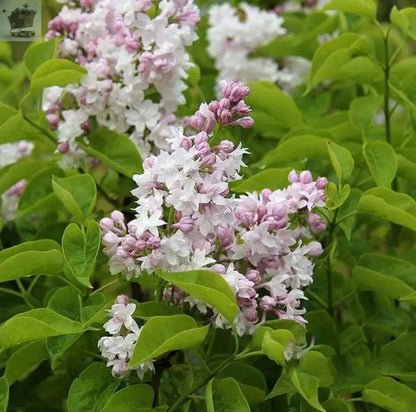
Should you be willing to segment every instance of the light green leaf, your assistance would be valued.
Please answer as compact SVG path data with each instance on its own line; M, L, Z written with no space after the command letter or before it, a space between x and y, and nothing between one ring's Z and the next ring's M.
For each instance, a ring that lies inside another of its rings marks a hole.
M397 157L397 174L399 177L403 177L405 179L409 182L414 182L414 181L416 174L416 163L412 161L400 154L398 154Z
M374 380L367 385L363 392L363 401L366 402L371 403L392 412L412 412L414 409L416 401L416 392L405 385L389 377L383 377Z
M413 7L409 7L398 10L396 6L394 6L391 11L390 16L391 22L395 25L403 30L403 32L407 34L411 39L416 40L416 9Z
M367 17L371 18L374 21L376 17L377 7L376 3L372 0L332 0L323 7L322 10L335 10Z
M293 385L296 390L311 406L319 411L326 412L325 411L319 401L318 397L319 379L315 376L308 374L309 373L298 372L296 368L293 368L290 372L290 379Z
M390 13L390 20L393 24L402 29L407 29L409 25L409 21L405 14L401 13L396 6L393 6Z
M30 88L32 92L39 92L46 87L57 86L63 87L69 84L78 83L87 72L86 69L71 61L66 59L52 59L44 62L36 69L32 76Z
M373 120L381 104L381 96L366 96L357 98L352 101L350 106L349 115L351 123L361 130L366 131L373 122Z
M64 205L66 209L70 212L78 223L82 224L92 211L95 205L96 199L96 187L95 182L92 176L88 174L79 175L63 178L55 178L52 183L52 186L55 194Z
M74 380L69 391L67 405L68 412L101 412L121 382L112 376L110 368L106 367L104 363L99 363L95 362L90 365L81 373L79 377Z
M43 361L49 357L44 341L34 341L23 346L13 353L7 361L4 375L10 386L16 381L23 379L39 365Z
M237 381L230 377L222 379L216 379L207 385L206 394L206 402L207 412L250 412L250 407L241 390Z
M123 174L130 177L137 173L141 173L142 169L142 160L135 144L126 136L104 128L97 128L89 138L89 145L78 139L78 143L81 148L90 155L100 160L106 165Z
M24 60L26 68L28 69L30 73L34 73L39 66L45 62L55 57L57 41L55 40L48 40L50 41L45 41L33 43L26 51L24 55Z
M358 207L359 203L362 193L360 189L353 188L350 192L350 194L346 200L339 209L337 217L337 221L340 221L339 225L344 232L348 240L351 240L352 231L355 225L356 217L351 214L358 211ZM351 217L346 218L349 214Z
M415 381L416 379L416 332L411 332L405 334L386 344L380 349L380 353L375 365L383 375L388 375L396 377L400 379Z
M350 410L349 406L347 402L341 399L335 398L331 398L324 402L323 401L323 406L326 412L350 412Z
M173 306L163 302L151 301L136 303L136 308L134 316L138 318L147 320L155 316L165 316L174 315L178 314L178 310Z
M32 177L34 173L38 172L40 168L43 168L48 162L48 161L37 159L28 158L24 159L0 169L0 194L4 192L12 186L21 180L26 179Z
M363 147L364 156L371 173L378 187L380 186L390 187L391 183L395 177L397 172L397 167L398 167L396 154L392 146L388 143L384 141L371 141L366 143Z
M201 300L205 303L214 307L232 326L237 315L237 307L235 295L228 284L222 276L213 271L199 270L194 271L182 272L171 272L169 273L157 271L158 275L172 284L179 287L192 296Z
M360 200L359 209L362 212L372 214L378 217L408 228L412 230L416 231L416 203L413 198L403 193L394 192L388 188L372 188L364 193Z
M0 378L0 412L7 412L8 408L9 398L9 386L6 378L4 376Z
M330 360L330 359L325 356L321 353L313 350L310 350L304 353L300 361L298 369L299 373L305 373L317 377L319 380L319 387L330 387L334 381L335 375L335 369Z
M54 336L78 333L83 332L83 327L81 323L73 321L47 308L40 308L17 314L9 319L0 326L0 349L5 349L23 343Z
M51 240L40 240L38 241L25 242L13 247L4 250L0 252L0 282L3 282L23 277L41 274L48 275L60 275L63 265L63 258L58 244Z
M246 100L253 107L252 116L255 122L254 127L260 131L264 131L267 135L272 136L279 130L289 130L297 128L303 125L303 121L301 113L291 98L271 82L261 82L249 83L250 93Z
M195 347L202 343L206 336L209 326L203 327L199 327L194 319L186 315L175 315L171 316L157 316L148 320L143 327L136 343L132 357L129 366L133 368L140 364L153 359L169 351L186 349Z
M327 144L329 156L334 169L340 182L342 182L350 176L353 170L354 166L354 161L349 150L344 147L337 144L331 141L328 141Z
M367 290L373 290L395 299L400 299L412 293L413 289L401 280L383 274L359 265L356 265L353 270L353 277L360 288Z
M339 192L334 183L330 182L327 187L326 191L328 195L327 200L327 206L330 210L339 208L344 204L350 195L351 191L351 187L347 184L343 186Z
M148 385L144 384L135 384L122 389L113 394L100 412L114 412L118 411L129 412L151 411L154 395L152 388Z
M47 307L52 310L66 317L76 321L80 321L81 317L81 310L80 306L81 298L76 291L72 286L63 286L65 287L58 288L53 295L49 299Z
M233 362L221 371L218 375L219 378L233 377L237 381L244 396L250 404L257 404L264 401L266 394L267 387L265 378L262 372L255 367L243 362Z
M285 346L281 343L273 339L270 332L266 332L263 337L262 344L261 348L263 353L270 359L280 365L285 365L286 361L284 357L284 352Z
M269 151L262 161L263 164L277 166L289 164L296 160L302 160L313 158L328 158L327 143L328 139L312 135L303 135L299 136L295 136L289 139L285 140L277 146L277 148Z
M77 224L73 223L67 226L62 238L62 247L65 260L68 265L71 272L78 281L85 286L91 288L90 277L94 270L98 252L100 247L100 226L94 221L90 221L84 233Z
M274 168L261 171L255 175L251 176L247 179L237 181L231 183L231 188L234 193L243 193L256 191L259 192L264 189L267 188L271 190L282 189L288 186L288 174L293 169L289 168L273 169Z

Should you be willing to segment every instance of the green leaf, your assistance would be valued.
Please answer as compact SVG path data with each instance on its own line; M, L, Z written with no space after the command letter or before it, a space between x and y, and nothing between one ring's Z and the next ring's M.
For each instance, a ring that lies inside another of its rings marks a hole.
M48 40L50 41L45 41L33 43L26 51L24 55L24 60L26 68L28 69L30 73L34 73L39 66L45 62L55 57L57 41L55 40Z
M310 350L304 353L300 361L298 369L299 373L305 373L317 377L319 380L319 387L330 387L334 381L335 373L335 369L329 359L321 353L313 350Z
M354 161L349 150L344 147L337 144L331 141L327 142L328 151L330 159L338 178L341 183L350 176L353 170L354 166Z
M95 205L96 199L96 187L95 182L92 176L88 174L79 175L63 178L55 178L52 182L52 186L55 194L63 204L65 207L73 216L78 223L82 224L92 211Z
M47 307L52 310L66 317L79 322L81 318L80 307L81 298L72 286L64 286L55 291L55 292L49 299Z
M118 411L129 412L151 411L154 395L152 388L148 385L144 384L135 384L122 389L113 394L100 412L114 412Z
M403 32L407 34L411 39L416 40L416 9L413 7L404 8L399 11L395 5L391 11L390 16L391 22L395 25L403 30Z
M376 19L377 7L376 3L372 0L332 0L323 7L322 10L335 10L355 14L362 16L368 17L374 20Z
M294 387L299 394L314 408L322 412L326 412L325 411L319 401L318 397L319 379L315 376L311 375L307 373L298 372L296 368L293 368L290 372L290 379Z
M203 302L212 306L233 326L238 310L234 294L230 287L223 277L215 272L203 270L180 272L173 272L169 273L156 271L159 276L188 293L195 298L202 300Z
M86 69L71 61L66 59L51 59L53 60L48 60L41 64L35 71L32 76L30 88L32 92L39 92L47 87L56 86L64 87L69 84L78 83L87 72Z
M49 358L45 343L44 341L35 341L25 345L20 348L11 355L6 364L4 375L10 386L16 381L23 379L39 365L43 361Z
M62 247L65 260L68 265L71 272L78 281L85 286L91 288L90 277L94 270L98 253L100 246L100 226L94 221L90 221L84 233L77 224L73 223L67 226L62 238Z
M186 315L174 315L172 316L157 316L148 320L143 327L136 343L132 357L130 361L130 368L133 368L140 364L151 360L169 351L186 349L195 347L202 343L206 336L209 326L203 327L199 327L194 319Z
M351 187L347 184L342 187L341 191L339 191L334 183L330 182L327 187L326 191L328 195L327 200L327 206L330 210L339 208L344 204L350 195L351 191Z
M326 412L350 412L349 406L347 402L341 399L333 398L331 398L324 402L323 401L323 406Z
M413 198L403 193L394 192L388 188L372 188L364 193L360 200L359 209L362 212L372 214L378 217L408 228L412 230L416 231L416 203Z
M358 55L368 53L371 47L369 40L355 33L343 33L337 37L320 45L313 56L312 65L308 83L307 93L311 91L317 84L326 79L334 79L338 80L349 79L351 69L345 73L344 68L352 59ZM340 70L341 75L336 73ZM361 70L364 68L361 65Z
M276 149L269 151L262 161L263 164L277 166L293 163L293 161L314 158L327 158L328 156L327 143L328 139L312 135L303 135L299 136L295 136L280 143Z
M89 145L78 139L78 145L86 152L90 155L100 160L105 164L115 170L131 178L134 174L142 172L142 160L135 144L126 136L104 128L97 128L89 138Z
M12 186L21 180L29 178L41 168L49 162L37 159L28 158L24 159L0 169L0 194L4 192Z
M380 373L396 377L400 379L416 381L416 335L415 331L410 333L407 333L388 343L381 348L379 356L375 363L378 368Z
M262 372L255 367L242 362L233 362L221 371L218 375L219 378L233 377L237 381L244 396L250 404L257 404L264 401L266 394L267 387L265 378Z
M409 261L384 254L378 253L367 253L362 255L359 261L359 265L380 273L393 277L402 281L414 288L416 288L416 279L415 275L416 271L416 265Z
M268 135L273 135L273 128L278 129L291 130L299 127L303 125L303 121L301 113L291 98L272 83L263 81L261 82L254 82L249 84L250 89L250 93L246 101L253 107L252 116L255 122L255 127L259 128L260 131L264 130L269 131Z
M405 385L391 378L383 377L374 380L367 385L363 392L362 398L364 402L368 402L393 412L412 412L414 409L416 401L416 392Z
M327 344L333 347L336 347L338 340L337 329L333 318L329 315L327 311L323 310L316 310L314 311L310 311L304 316L308 323L308 331L311 335L315 337L317 344Z
M4 250L0 252L0 282L18 279L22 277L31 276L39 274L52 275L60 275L63 265L63 258L58 244L51 240L40 240L38 241L25 242L13 247Z
M288 175L292 168L272 169L263 170L247 179L232 182L231 186L233 193L244 193L256 191L259 192L264 189L267 188L271 190L282 189L288 186Z
M397 156L397 176L402 177L408 181L409 182L413 182L415 178L416 174L416 163L408 159L399 153Z
M138 303L137 302L135 311L134 316L138 318L147 320L155 316L167 316L174 315L178 314L178 310L173 306L163 302L151 301L146 302Z
M340 221L339 225L344 232L348 240L352 240L351 239L352 232L355 225L356 217L352 215L353 216L346 218L354 212L358 212L358 207L359 203L362 193L360 189L353 188L350 192L350 194L346 200L339 209L337 217L337 221Z
M78 333L83 332L83 327L81 323L73 321L47 308L40 308L17 314L9 319L0 326L0 349L5 349L23 343L54 336Z
M6 378L4 376L0 378L0 412L7 412L8 408L9 398L9 386Z
M286 345L282 344L282 343L275 340L271 337L271 333L266 332L263 337L262 344L261 348L263 353L270 359L282 366L286 364L286 361L284 357L284 352Z
M379 186L390 187L391 183L394 179L396 175L398 166L396 154L392 146L388 143L384 141L371 141L366 143L363 147L364 156L371 173L378 187Z
M399 279L394 278L364 267L359 265L356 265L353 270L353 277L360 288L368 290L373 290L395 299L400 299L412 293L413 289L405 283Z
M361 130L366 131L368 127L372 125L374 118L381 104L381 96L366 96L354 99L351 103L349 113L351 123Z
M106 367L104 363L97 363L97 362L90 365L81 373L79 377L74 380L69 391L67 405L68 412L101 412L121 382L112 376L110 368Z
M207 412L250 412L250 407L241 390L236 380L230 377L222 379L215 379L214 381L210 381L206 389L206 402Z

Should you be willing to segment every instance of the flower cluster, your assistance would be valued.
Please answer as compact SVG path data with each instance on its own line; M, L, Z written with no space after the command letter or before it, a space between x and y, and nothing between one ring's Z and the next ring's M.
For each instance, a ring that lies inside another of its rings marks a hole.
M208 38L209 42L208 53L215 61L219 74L219 78L229 81L241 81L245 83L258 80L265 80L274 82L278 80L278 65L270 58L252 58L248 55L259 47L266 44L277 37L287 32L282 26L284 19L273 12L263 11L246 3L241 3L237 10L227 3L223 4L212 6L209 11L209 21Z
M79 84L73 84L64 88L54 87L45 90L43 104L51 128L57 130L60 152L76 151L75 138L88 131L92 117L101 125L129 136L143 153L148 153L152 143L158 147L166 147L165 139L171 132L171 125L176 121L173 113L179 105L185 103L183 92L186 87L184 80L187 76L187 71L192 65L185 49L196 39L195 26L199 19L199 11L192 0L163 0L154 4L152 0L82 0L74 2L66 2L58 16L49 22L48 38L62 37L59 47L59 56L70 59L87 68L88 73Z
M0 215L5 221L9 221L13 220L18 204L18 200L26 185L26 180L21 180L14 185L1 195L1 200ZM33 144L26 141L22 141L15 143L9 143L0 145L0 168L7 166L25 157L29 156L33 148Z
M104 324L104 328L111 336L106 336L99 339L98 346L101 352L102 356L108 360L107 365L112 367L112 372L115 377L117 375L122 377L127 375L131 371L127 369L127 365L132 355L134 347L140 333L140 329L133 317L136 307L135 303L129 303L129 298L125 295L119 295L116 299L110 311L112 318ZM153 363L150 361L139 365L135 369L139 377L143 378L144 374L149 370L154 371Z
M325 177L314 181L309 170L298 174L293 170L289 176L291 184L286 190L266 190L237 197L229 195L229 182L240 178L239 173L246 150L225 140L211 147L209 143L210 134L219 126L248 124L250 109L243 101L249 90L239 83L222 83L223 100L202 106L190 122L199 132L193 136L184 136L181 129L170 140L170 151L163 151L157 156L151 156L144 161L144 173L134 177L137 187L132 193L137 199L136 218L126 223L123 214L117 211L101 221L102 237L105 252L110 258L110 269L113 274L124 273L131 277L157 269L170 272L206 269L223 276L234 292L240 309L235 325L239 334L252 333L257 325L266 319L268 312L280 317L304 322L301 302L305 297L302 290L313 281L313 258L323 253L319 242L311 240L313 232L325 230L325 222L312 210L325 206ZM179 304L188 303L209 316L212 322L219 327L229 327L224 318L213 309L176 288L167 288L164 293L165 300ZM237 108L241 108L244 117L236 120ZM232 115L224 115L228 110Z

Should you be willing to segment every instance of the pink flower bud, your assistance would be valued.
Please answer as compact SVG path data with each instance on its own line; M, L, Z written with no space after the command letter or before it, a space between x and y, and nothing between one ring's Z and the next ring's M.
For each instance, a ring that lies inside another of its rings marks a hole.
M294 183L300 182L299 181L299 176L295 170L294 169L289 173L288 178L289 182Z
M270 196L273 192L269 189L266 188L261 191L261 196L263 203L266 203L270 201Z
M204 167L208 167L213 166L216 162L216 158L214 154L210 153L209 154L204 156L203 158L202 165Z
M310 213L307 220L308 222L311 226L312 231L315 233L319 233L325 230L326 228L326 224L321 218L319 215L312 213Z
M299 181L304 184L307 184L312 182L313 180L312 175L310 171L302 171L299 177Z
M192 141L188 138L186 137L182 139L180 146L187 151L189 151L192 146Z
M265 311L268 312L273 311L274 308L276 304L276 299L270 296L263 296L260 301L260 308Z
M208 136L206 132L205 131L201 131L201 132L197 134L194 140L195 144L198 145L209 142L208 141Z
M234 230L233 226L229 225L225 227L219 226L217 229L217 235L221 247L226 247L230 245L234 242Z
M249 310L245 311L245 317L247 321L253 323L257 321L258 319L258 314L256 310L252 309L253 310Z
M226 268L221 264L216 264L211 267L208 269L215 272L219 274L225 274L226 272Z
M316 241L311 241L307 246L308 251L308 255L312 257L316 257L320 256L323 252L322 244Z
M64 143L60 143L57 148L60 153L66 153L68 152L70 147L68 142L62 142Z
M244 117L230 123L230 126L240 126L246 129L247 129L251 128L254 124L254 120L250 117Z
M116 210L111 213L111 218L116 225L120 225L124 224L124 214L121 212Z
M234 149L234 143L231 143L233 142L226 140L222 140L219 145L214 148L217 150L228 154L231 153Z
M185 216L181 218L179 222L176 223L171 226L172 228L180 230L184 233L189 233L193 230L194 226L194 221L191 217L187 216Z
M114 222L109 218L106 217L100 220L100 227L102 231L113 231L111 230L115 229Z
M147 241L149 247L154 250L154 249L158 249L160 246L160 244L161 240L159 236L152 236L148 239L148 243Z
M126 295L123 294L116 297L115 304L120 304L127 305L129 302L129 297Z
M219 102L215 101L213 101L209 103L208 107L211 112L214 113L215 117L217 118L218 116L218 112L220 108Z
M325 189L328 182L326 178L324 177L319 177L316 181L316 188L320 190L324 190Z
M256 285L260 283L261 279L260 272L254 269L250 269L247 273L246 275L247 279L254 283Z

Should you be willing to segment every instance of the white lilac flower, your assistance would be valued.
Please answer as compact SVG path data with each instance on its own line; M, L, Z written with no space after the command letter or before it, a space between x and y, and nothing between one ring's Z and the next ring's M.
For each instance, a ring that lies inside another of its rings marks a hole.
M166 148L165 138L170 135L172 125L178 122L173 114L178 106L185 103L184 92L187 72L192 66L186 47L192 44L197 38L195 28L199 20L199 11L192 1L161 0L158 4L159 14L151 18L147 13L155 0L84 0L76 6L73 2L67 3L56 17L49 22L47 39L62 37L58 47L59 56L72 60L87 69L88 73L78 84L69 85L63 88L53 87L46 89L43 96L43 107L51 128L57 131L61 151L70 154L77 150L75 139L89 131L89 123L92 118L100 125L127 135L135 142L142 154L147 155L153 147ZM148 97L152 94L158 94L157 104Z
M224 98L201 106L188 123L197 131L194 136L185 135L182 129L177 129L168 140L170 148L144 160L144 172L134 177L138 187L132 191L137 200L136 217L126 224L121 212L113 212L110 218L104 218L101 222L104 251L110 258L110 270L112 274L123 273L129 278L158 270L169 271L212 270L214 276L222 276L235 295L239 310L234 325L239 334L249 334L270 315L303 323L304 308L300 304L305 298L302 290L313 282L314 258L323 253L321 244L314 240L312 234L322 228L323 222L315 210L325 206L325 177L314 181L310 172L289 172L290 185L285 189L272 191L267 189L239 196L229 195L229 182L238 179L246 149L224 140L212 148L208 141L215 128L241 125L237 121L242 118L250 118L250 108L243 102L249 91L242 83L223 82L219 85ZM204 314L218 327L227 328L232 327L215 309L175 287L170 287L164 290L163 299L174 304L187 304ZM120 329L120 320L108 321L109 330L116 331Z
M112 318L104 324L104 328L111 336L105 336L99 339L98 346L102 356L107 360L107 366L111 367L113 376L125 377L131 372L128 368L128 363L132 356L133 351L141 331L136 322L132 316L136 308L136 304L130 303L127 295L121 295L116 298L115 303L109 312L112 314ZM147 371L154 371L154 366L152 361L148 361L134 368L141 379Z
M215 61L219 74L219 78L228 81L241 81L245 83L257 80L267 80L273 82L277 80L278 66L271 58L255 58L249 57L250 53L259 47L284 34L286 30L282 27L283 18L274 13L262 10L246 3L240 3L237 10L227 3L225 4L212 6L209 10L209 21L208 38L209 42L208 53Z
M26 180L20 180L1 195L0 210L0 217L7 222L13 220L17 209L20 196L26 185ZM33 143L23 140L16 143L7 143L0 146L0 168L10 165L30 155L34 147Z

